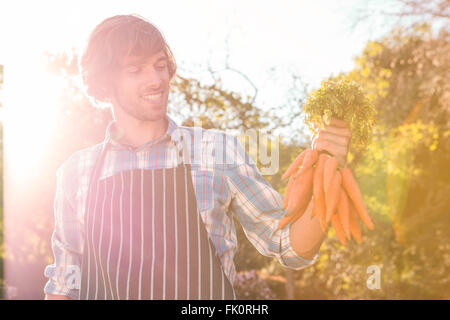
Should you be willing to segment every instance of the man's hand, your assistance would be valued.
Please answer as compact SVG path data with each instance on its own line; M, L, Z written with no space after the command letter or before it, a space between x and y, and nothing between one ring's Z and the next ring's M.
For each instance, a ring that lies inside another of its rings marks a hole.
M317 128L316 132L314 135L312 143L312 147L317 149L319 151L326 151L335 157L338 161L340 166L345 166L347 160L347 156L351 137L351 133L350 129L348 125L345 121L332 117L329 125L325 125L323 129Z

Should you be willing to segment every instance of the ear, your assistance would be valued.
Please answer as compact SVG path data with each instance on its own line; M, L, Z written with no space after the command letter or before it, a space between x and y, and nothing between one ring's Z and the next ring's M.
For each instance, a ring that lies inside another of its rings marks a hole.
M169 73L170 78L169 83L170 84L174 81L176 80L174 80L176 77L176 73L173 73L170 77L170 75Z

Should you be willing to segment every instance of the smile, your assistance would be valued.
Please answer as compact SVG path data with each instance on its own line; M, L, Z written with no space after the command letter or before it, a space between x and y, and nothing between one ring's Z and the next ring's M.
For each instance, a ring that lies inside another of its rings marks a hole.
M144 100L152 102L155 102L161 99L162 95L162 92L158 92L160 93L145 95L141 96Z

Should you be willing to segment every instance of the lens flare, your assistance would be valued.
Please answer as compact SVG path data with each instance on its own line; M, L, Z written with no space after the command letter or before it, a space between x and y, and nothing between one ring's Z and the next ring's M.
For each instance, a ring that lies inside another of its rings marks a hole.
M26 177L32 175L37 165L46 151L46 147L56 124L57 111L59 107L59 97L63 84L60 79L47 73L41 61L29 61L25 63L11 63L5 71L5 99L3 116L5 137L5 164L12 179L21 181Z

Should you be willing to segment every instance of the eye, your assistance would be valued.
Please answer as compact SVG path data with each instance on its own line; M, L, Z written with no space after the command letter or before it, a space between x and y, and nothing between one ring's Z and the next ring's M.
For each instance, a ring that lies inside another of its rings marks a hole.
M130 66L126 68L125 71L127 73L136 73L140 72L141 68L140 70L140 67L134 66Z
M165 63L160 64L156 65L156 68L159 70L163 70L167 68L167 64Z

